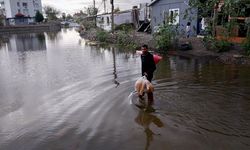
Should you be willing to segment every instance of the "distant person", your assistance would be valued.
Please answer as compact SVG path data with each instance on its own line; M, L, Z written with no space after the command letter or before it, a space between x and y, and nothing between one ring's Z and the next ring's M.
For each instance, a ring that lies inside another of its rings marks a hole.
M186 28L186 37L189 38L191 33L191 24L192 23L188 22Z
M149 51L148 53L148 47L147 45L143 45L141 48L142 51L141 60L142 65L141 70L142 76L146 76L147 79L150 83L152 80L154 71L156 70L156 67L153 56Z

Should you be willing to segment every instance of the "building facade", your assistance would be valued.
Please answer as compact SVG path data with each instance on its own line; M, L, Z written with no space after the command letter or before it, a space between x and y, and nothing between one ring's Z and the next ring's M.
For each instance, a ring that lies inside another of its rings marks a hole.
M42 12L42 5L41 0L0 0L0 9L3 10L4 14L6 18L15 18L16 14L22 14L26 17L35 17L35 15L37 11Z
M154 29L154 28L166 23L174 25L179 25L179 32L185 34L186 27L188 22L192 23L191 24L191 35L193 36L197 34L197 31L199 27L198 18L198 10L196 9L190 9L189 2L188 0L156 0L149 4L151 10L150 14L151 18L151 28Z
M132 21L131 10L126 10L128 11L121 11L114 14L114 23L115 25L119 25L127 23L132 23ZM107 31L111 31L111 21L112 23L111 17L111 13L105 13L107 14L103 14L97 15L97 26L101 28L102 28Z

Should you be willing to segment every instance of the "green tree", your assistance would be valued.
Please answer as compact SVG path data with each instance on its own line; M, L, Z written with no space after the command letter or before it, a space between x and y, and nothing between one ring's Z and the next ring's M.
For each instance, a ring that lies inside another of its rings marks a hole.
M232 20L228 21L228 16L235 17L241 16L239 17L245 17L249 16L250 6L250 1L248 0L224 0L223 4L222 2L220 4L221 0L189 0L189 5L193 8L198 8L199 12L199 17L202 18L208 18L209 21L210 19L210 23L209 23L212 35L215 36L216 26L219 24L226 28L227 32L226 35L231 35L232 29L237 23L236 20L230 19Z
M66 18L66 13L62 13L62 18L65 22Z
M98 8L94 8L94 6L91 6L86 8L85 6L85 12L86 12L88 16L93 16L97 14L98 12Z
M121 8L117 7L114 9L114 13L120 12L120 9Z
M96 27L96 16L98 12L98 8L97 8L93 6L85 8L85 12L89 15L87 16L92 16L94 27Z
M49 6L45 6L44 9L44 11L46 15L48 20L57 20L58 19L57 16L58 15L60 14L60 11L53 7Z
M68 14L66 17L67 20L73 19L72 15Z
M42 14L38 11L37 10L35 17L35 21L38 22L43 22L44 18Z

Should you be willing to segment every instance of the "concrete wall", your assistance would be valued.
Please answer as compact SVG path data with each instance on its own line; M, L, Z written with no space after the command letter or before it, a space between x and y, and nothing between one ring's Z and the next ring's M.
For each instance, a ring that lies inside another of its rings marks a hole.
M185 29L188 21L189 22L191 23L191 34L192 36L196 35L197 25L197 20L198 16L197 13L197 9L193 9L190 11L188 11L188 13L187 18L184 18L185 12L189 7L188 2L187 0L158 0L160 1L156 2L152 5L151 6L151 20L152 30L155 26L162 25L164 22L164 16L165 18L167 14L168 15L170 9L179 9L179 20L178 20L180 27L179 25L179 30L181 34L185 34Z
M28 32L28 33L33 32L38 32L39 30L39 32L43 31L41 32L50 31L59 31L61 28L60 24L45 24L43 25L27 25L11 26L5 26L0 28L0 35L3 34L19 33L23 33Z
M114 17L114 21L115 25L118 25L126 23L132 23L132 19L131 12L125 12L127 13L115 14Z

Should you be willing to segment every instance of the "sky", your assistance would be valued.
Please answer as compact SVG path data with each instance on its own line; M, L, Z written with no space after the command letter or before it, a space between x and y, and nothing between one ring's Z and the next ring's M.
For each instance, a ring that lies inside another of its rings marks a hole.
M45 6L47 5L52 6L56 8L62 12L64 12L68 14L74 14L75 12L79 12L80 10L84 10L84 7L93 6L93 0L42 0L42 5ZM140 3L151 2L151 0L114 0L115 9L117 7L119 7L121 11L122 10L130 9L133 7L131 6L137 5ZM95 0L96 2L96 7L103 12L104 8L104 6L102 2L104 0ZM106 5L109 12L110 10L110 0L106 0Z

